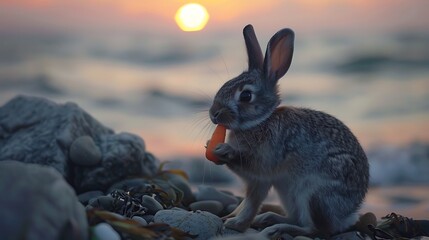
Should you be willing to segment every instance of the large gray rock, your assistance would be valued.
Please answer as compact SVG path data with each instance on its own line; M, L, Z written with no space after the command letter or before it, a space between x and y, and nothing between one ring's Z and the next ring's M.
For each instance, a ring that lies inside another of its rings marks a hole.
M23 96L17 96L0 108L0 160L14 160L27 163L35 163L50 166L59 171L75 188L79 193L92 190L105 190L114 183L131 175L149 176L154 174L156 170L157 160L146 156L144 141L140 137L127 133L115 134L112 130L104 126L74 103L57 104L42 98ZM70 158L70 150L72 151L73 162ZM83 136L86 141L81 141Z
M53 239L72 239L83 240L88 238L88 226L84 208L79 202L73 190L59 173L52 168L33 164L26 164L15 161L2 161L0 164L0 191L2 195L0 198L0 231L1 239L7 239L11 240L20 239L32 239L36 240Z
M147 153L145 151L145 146L143 140L138 136L128 133L120 133L118 134L107 134L98 136L98 140L97 142L102 153L102 160L100 164L94 167L80 167L76 166L77 169L74 173L74 187L80 192L100 189L105 190L111 186L114 183L131 176L153 176L157 170L157 161L153 158L149 158Z
M172 226L194 235L198 235L197 240L204 240L221 234L223 224L221 219L215 215L208 212L200 211L192 212L177 210L162 210L157 212L154 217L154 222L166 223Z

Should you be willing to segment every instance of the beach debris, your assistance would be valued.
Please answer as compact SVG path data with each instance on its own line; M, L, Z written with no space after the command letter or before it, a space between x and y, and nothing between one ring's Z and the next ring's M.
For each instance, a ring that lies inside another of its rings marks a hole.
M141 224L141 222L134 219L117 217L117 215L107 211L91 209L87 211L87 215L89 224L93 232L94 230L99 224L104 222L110 225L121 237L121 239L144 240L157 240L166 239L170 238L179 240L186 239L194 239L196 236L183 231L177 228L169 226L168 224L158 223L153 223L145 226Z
M372 225L368 226L372 233L371 238L375 240L382 239L408 239L425 236L429 237L429 220L415 220L395 213L391 213L382 218L382 219L376 226Z

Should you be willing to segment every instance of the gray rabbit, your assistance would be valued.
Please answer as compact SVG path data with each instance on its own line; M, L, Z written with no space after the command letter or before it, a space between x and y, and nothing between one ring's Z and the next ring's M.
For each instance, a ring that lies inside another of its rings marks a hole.
M266 227L262 233L271 236L284 233L295 235L312 235L317 234L327 236L346 230L358 220L357 212L363 201L368 188L369 166L365 153L355 136L342 122L330 115L319 111L289 106L279 106L280 101L277 81L287 72L291 64L294 46L294 32L290 29L281 29L270 39L264 58L252 26L248 24L243 31L248 57L248 70L225 83L216 94L209 112L212 123L225 125L229 132L227 142L216 146L214 154L246 183L246 197L241 203L227 218L224 226L243 232L250 226ZM287 217L270 213L261 214L255 217L271 186L276 190L283 206L287 213Z

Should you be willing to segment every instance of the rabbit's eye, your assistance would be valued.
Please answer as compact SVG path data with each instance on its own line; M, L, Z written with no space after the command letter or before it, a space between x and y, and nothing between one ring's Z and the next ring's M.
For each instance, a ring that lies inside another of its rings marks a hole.
M252 98L252 94L251 91L247 90L245 90L242 92L241 93L239 97L239 100L242 102L250 102Z

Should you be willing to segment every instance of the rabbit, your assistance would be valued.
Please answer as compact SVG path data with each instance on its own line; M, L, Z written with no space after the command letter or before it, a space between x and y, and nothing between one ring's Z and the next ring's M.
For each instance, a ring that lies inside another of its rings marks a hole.
M248 58L248 70L228 81L218 90L209 111L210 120L215 124L225 125L229 132L226 142L218 144L213 151L221 164L225 164L244 181L246 188L245 198L235 210L226 217L225 227L243 232L251 225L265 228L261 233L270 236L286 233L293 235L305 235L320 234L327 236L344 231L356 223L358 216L358 211L367 193L369 176L369 166L365 152L356 138L347 126L333 116L320 111L290 106L279 106L281 101L279 96L278 81L288 70L291 64L294 47L294 32L287 28L278 31L269 41L264 59L252 25L247 25L243 30ZM255 218L261 204L272 186L277 192L282 206L287 213L287 217L270 213L261 214Z

